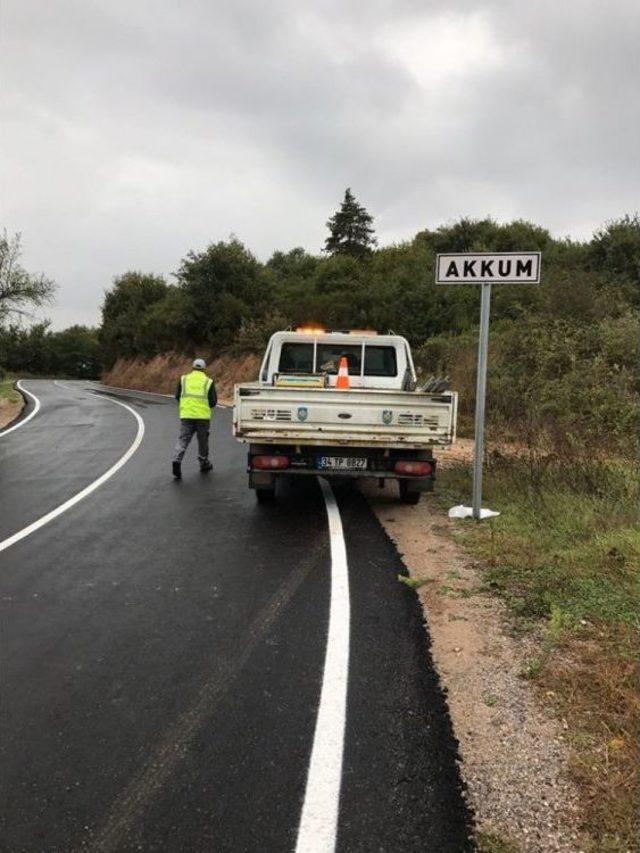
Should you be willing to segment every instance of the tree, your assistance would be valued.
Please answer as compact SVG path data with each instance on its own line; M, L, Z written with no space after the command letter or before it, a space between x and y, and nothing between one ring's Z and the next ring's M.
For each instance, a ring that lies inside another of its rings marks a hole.
M185 335L191 346L204 344L216 349L231 344L244 321L261 317L270 307L269 288L263 265L235 237L226 242L211 244L205 251L198 253L190 252L183 260L176 275L179 288L187 300L187 319L185 327Z
M372 225L373 218L364 207L359 204L348 187L340 208L326 223L331 235L326 238L324 251L331 255L341 254L361 258L370 252L377 244Z
M41 274L30 274L18 263L22 253L21 244L21 234L15 234L10 240L5 229L0 237L0 323L11 315L24 315L28 314L27 307L39 307L51 301L53 297L56 287L55 283Z
M105 366L110 367L118 357L132 358L141 355L155 355L153 348L145 337L143 320L148 310L167 295L168 286L161 276L133 271L129 271L114 279L113 287L105 293L105 297L102 307L102 321L100 336Z
M616 282L618 287L626 287L633 303L640 306L640 213L632 216L626 215L620 219L609 222L594 234L590 247L591 268L603 273L612 280Z
M59 375L83 378L97 378L100 373L100 347L97 329L79 325L75 325L57 332L49 333L48 347L50 363L49 371Z

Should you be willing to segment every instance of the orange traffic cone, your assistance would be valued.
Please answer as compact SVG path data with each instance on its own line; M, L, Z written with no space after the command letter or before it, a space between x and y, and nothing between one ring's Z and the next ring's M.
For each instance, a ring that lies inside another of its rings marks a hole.
M344 356L340 359L336 385L336 389L349 389L350 383L347 358Z

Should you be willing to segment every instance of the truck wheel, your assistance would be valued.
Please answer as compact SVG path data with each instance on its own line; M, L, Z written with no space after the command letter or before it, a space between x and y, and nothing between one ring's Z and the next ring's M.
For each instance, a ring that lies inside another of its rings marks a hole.
M411 488L410 482L406 480L399 480L399 487L400 501L406 504L413 505L418 504L421 496L421 492Z
M262 504L272 502L275 498L275 488L256 488L255 492L258 503Z

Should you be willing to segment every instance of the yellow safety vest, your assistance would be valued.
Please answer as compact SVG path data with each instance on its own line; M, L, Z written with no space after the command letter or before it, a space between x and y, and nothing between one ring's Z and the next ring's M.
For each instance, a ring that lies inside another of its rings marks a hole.
M208 399L208 393L213 381L201 370L194 370L188 374L181 376L181 390L179 404L180 419L210 419L212 414Z

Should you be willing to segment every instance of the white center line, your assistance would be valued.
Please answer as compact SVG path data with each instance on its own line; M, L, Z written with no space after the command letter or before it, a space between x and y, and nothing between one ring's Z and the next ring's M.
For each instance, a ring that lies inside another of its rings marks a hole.
M19 390L33 399L35 404L33 410L28 415L13 426L0 432L0 437L3 437L23 426L33 418L38 412L41 406L40 400L34 394L23 387L20 380L16 384Z
M107 401L123 407L133 415L138 425L137 433L131 445L115 464L98 478L72 497L54 509L18 532L0 542L0 553L44 526L74 506L92 493L112 477L116 472L122 468L133 455L141 444L145 430L144 421L131 407L115 399L102 397Z
M329 525L331 556L331 591L329 625L322 688L296 848L296 853L333 853L336 845L342 771L348 679L350 609L348 569L345 543L339 510L332 489L324 478L318 478L324 498Z

